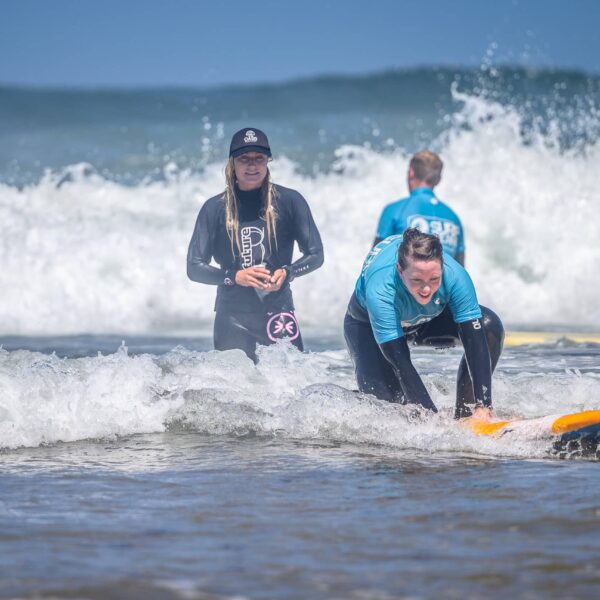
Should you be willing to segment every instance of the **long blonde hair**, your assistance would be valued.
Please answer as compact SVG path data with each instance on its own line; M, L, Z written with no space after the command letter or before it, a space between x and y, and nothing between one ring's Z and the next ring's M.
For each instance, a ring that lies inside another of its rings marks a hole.
M223 198L225 205L225 222L227 233L231 243L232 252L235 256L234 244L239 254L241 254L240 238L239 233L239 221L238 204L236 200L235 189L236 178L235 177L234 158L230 157L225 168L225 174L226 186ZM272 238L277 246L276 227L276 212L274 206L274 200L277 196L277 192L272 182L269 169L267 169L267 173L262 183L261 187L262 207L267 227L267 236L270 250Z

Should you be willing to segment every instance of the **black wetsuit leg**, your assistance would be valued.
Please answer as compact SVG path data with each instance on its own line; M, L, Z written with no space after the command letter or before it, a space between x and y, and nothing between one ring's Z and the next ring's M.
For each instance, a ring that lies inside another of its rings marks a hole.
M236 315L223 311L217 311L214 323L214 345L215 349L221 351L235 349L240 349L244 351L248 357L256 363L257 362L256 351L257 339L247 327L247 315L241 314ZM264 321L264 318L260 315L260 322Z
M454 322L450 312L447 307L438 317L406 333L406 337L411 344L444 348L452 347L461 343L458 331L458 325ZM492 372L495 368L502 352L504 339L504 328L498 316L490 309L484 306L480 306L482 313L482 322L488 345L490 356ZM471 414L470 406L475 404L472 381L464 354L459 365L457 377L457 392L455 418L462 418Z
M349 352L355 366L355 371L359 389L361 392L375 395L379 399L395 402L402 402L402 393L399 381L390 363L384 357L374 337L370 323L356 319L347 312L344 321L344 333Z
M237 313L221 310L216 313L214 325L214 345L216 350L242 349L250 359L257 363L256 344L269 345L281 339L290 339L291 343L301 351L303 351L303 342L298 323L293 310L283 310L276 312L261 312Z

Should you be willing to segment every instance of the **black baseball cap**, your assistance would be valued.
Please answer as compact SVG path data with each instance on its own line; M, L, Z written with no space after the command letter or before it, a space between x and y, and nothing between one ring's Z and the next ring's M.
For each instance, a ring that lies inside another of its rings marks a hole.
M270 157L272 156L268 140L266 134L260 130L255 128L244 128L233 135L230 146L229 157L236 157L248 152L258 152L266 155Z

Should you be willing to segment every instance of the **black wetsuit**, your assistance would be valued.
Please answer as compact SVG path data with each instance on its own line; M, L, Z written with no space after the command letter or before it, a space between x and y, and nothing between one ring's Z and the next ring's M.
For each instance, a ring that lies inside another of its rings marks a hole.
M409 345L447 348L462 344L465 352L460 363L457 378L455 418L469 417L474 406L491 406L491 376L501 355L504 339L504 328L498 316L487 307L481 306L482 318L456 324L448 307L435 318L423 324L406 330L405 336L380 345L376 342L368 315L352 295L344 321L345 339L355 366L357 380L360 391L372 394L381 399L395 402L416 404L433 411L437 410L411 361Z
M409 345L426 345L442 348L462 343L465 352L459 367L456 403L456 417L470 416L473 406L492 407L492 374L502 351L504 331L501 321L490 309L479 305L472 280L464 268L448 254L443 255L441 281L426 303L419 302L407 287L398 269L398 250L402 242L402 236L391 236L372 249L365 260L350 301L344 323L345 338L354 363L359 390L386 400L419 405L436 413L436 407L411 361Z
M207 200L200 210L188 251L187 262L188 277L195 282L218 285L215 309L214 342L216 350L241 349L256 362L256 343L267 345L286 337L302 351L303 345L298 323L295 316L290 283L294 278L308 273L323 265L323 248L319 233L306 200L295 190L276 185L273 203L276 216L276 236L268 241L266 221L262 217L261 189L245 192L235 188L238 202L240 244L241 252L232 244L225 227L225 206L222 193ZM264 265L273 273L276 269L286 268L287 276L280 290L265 294L255 288L235 285L236 271L255 265ZM298 243L302 257L292 263L294 242ZM215 260L219 267L211 266L211 259Z

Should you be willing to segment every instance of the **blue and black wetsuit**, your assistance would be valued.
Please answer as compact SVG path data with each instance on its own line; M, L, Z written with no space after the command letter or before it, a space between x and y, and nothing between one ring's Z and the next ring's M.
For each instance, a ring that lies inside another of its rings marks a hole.
M377 245L368 255L349 304L344 323L345 339L354 362L359 389L385 400L416 404L433 411L437 410L410 359L409 344L439 347L450 347L461 341L465 351L459 367L455 417L469 416L474 406L492 406L491 377L503 348L504 332L500 319L489 309L479 305L471 279L463 267L448 255L444 253L442 283L427 305L420 305L405 286L397 271L397 252L403 236L392 236Z
M276 185L273 205L276 216L276 234L269 242L266 224L262 212L261 190L243 191L236 188L239 220L240 250L232 245L225 226L225 206L222 194L208 199L200 210L188 251L187 262L188 277L195 282L218 285L215 309L214 342L216 350L241 349L256 362L256 344L269 345L282 338L288 338L302 351L303 343L295 313L290 283L296 277L307 274L321 266L323 262L323 249L321 239L306 200L295 190ZM266 294L254 288L235 285L236 271L256 265L264 265L272 272L280 268L286 268L287 276L280 290ZM296 241L303 257L292 263L294 242ZM210 264L213 258L219 267Z

